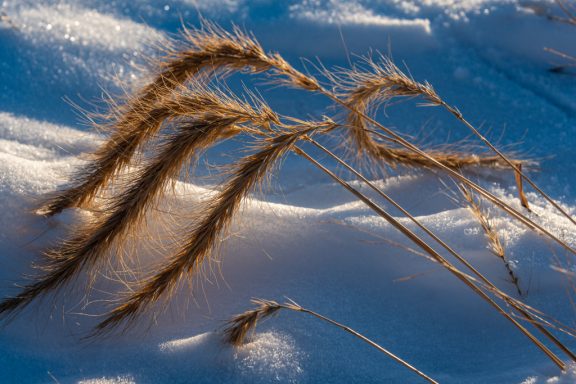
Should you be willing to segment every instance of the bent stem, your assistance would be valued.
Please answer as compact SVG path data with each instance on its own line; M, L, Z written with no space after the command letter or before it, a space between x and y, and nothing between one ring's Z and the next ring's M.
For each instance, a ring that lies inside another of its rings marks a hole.
M308 88L307 90L321 94L347 110L368 122L381 130L390 136L383 135L382 133L369 129L365 129L388 141L392 141L399 145L429 161L428 166L433 166L442 170L479 193L501 209L520 221L530 229L535 231L551 239L572 254L576 255L576 250L544 228L493 195L458 172L408 141L392 130L386 127L382 124L362 111L352 106L333 92L320 85L312 76L310 81L318 85L314 88ZM438 97L438 101L433 101L437 104L441 103L439 97L433 92L434 100ZM421 86L416 87L421 89Z
M388 102L393 98L404 97L422 97L428 106L441 106L463 124L502 160L514 170L521 202L524 207L529 209L528 202L522 188L522 179L526 180L531 186L563 215L576 225L576 220L532 181L522 170L518 163L512 161L498 149L471 124L456 107L450 105L442 99L428 82L420 83L404 73L388 58L381 56L381 63L377 63L369 58L364 59L371 69L367 71L360 71L355 68L344 72L344 77L339 84L344 91L342 103L350 112L349 121L353 129L353 134L362 147L366 143L368 148L374 147L374 143L364 130L364 123L363 118L369 106L375 102L381 103ZM334 98L339 98L333 92ZM330 73L326 74L330 79Z
M198 106L194 104L169 104L180 86L184 86L200 73L209 77L216 72L228 73L245 69L251 74L269 71L280 84L292 86L321 94L356 115L362 123L369 123L391 136L385 138L398 144L412 156L410 162L420 158L419 164L439 168L468 186L531 229L550 238L575 255L576 250L530 219L459 173L434 154L423 151L346 101L337 94L322 87L315 78L297 71L279 55L265 53L257 42L237 29L232 34L209 24L206 31L187 33L191 48L183 51L169 51L154 81L125 105L117 108L118 115L109 122L117 129L116 135L96 154L97 160L85 168L86 176L81 176L75 185L50 204L45 214L53 214L66 207L90 200L118 171L126 166L140 147L162 129L162 120L175 118ZM213 247L237 210L240 202L256 182L268 172L268 162L251 158L243 163L235 183L231 183L227 192L211 202L210 214L203 218L207 220L206 225L195 228L188 246L155 276L142 282L141 291L132 295L127 302L117 308L98 327L99 331L126 319L135 318L144 307L157 301L159 297L172 291L181 277L195 272L205 258L209 259ZM349 190L474 290L517 326L557 364L562 368L562 362L526 330L505 312L468 277L439 255L425 242L366 197L311 158L308 158ZM512 166L518 179L530 180L461 116L459 111L443 102L428 83L416 83L398 70L395 78L380 80L393 82L389 97L410 96L421 94L435 105L442 105L466 125L500 156ZM299 138L284 136L287 140L284 144L276 141L274 145L287 145L276 154L264 151L260 154L276 159L291 148L304 157L308 156L292 145L307 135L301 132ZM508 303L511 298L504 296L490 283L489 288ZM566 215L564 211L531 182L531 185ZM443 246L453 255L458 255L442 242ZM59 262L68 263L68 258L58 258ZM171 108L158 108L167 102ZM224 202L224 210L217 204ZM222 197L229 197L227 202Z
M469 210L479 223L482 228L488 243L488 248L492 254L502 260L512 282L516 288L519 296L523 295L522 291L519 284L519 280L507 259L505 250L499 237L490 220L480 204L480 202L475 200L471 191L460 183L459 188Z
M465 266L488 287L492 290L500 291L492 282L481 273L457 252L417 219L372 182L338 156L312 138L308 137L307 140L332 158L351 172L379 195L399 210L416 225L459 261ZM574 361L576 362L576 355L542 325L533 318L533 316L514 300L501 292L500 296L507 304L512 306L523 318L532 324L545 336ZM505 262L507 269L514 279L515 277L507 262ZM517 277L514 281L520 294L520 289L517 284ZM504 259L504 255L500 256ZM437 260L433 257L432 260Z
M412 231L406 227L391 215L366 196L317 161L298 147L294 147L294 152L305 158L353 194L371 209L393 226L423 250L436 260L451 273L473 290L477 294L491 305L507 319L511 322L539 348L563 371L566 369L565 363L559 358L528 330L511 316L483 291L477 286L464 274L437 252L428 244Z
M258 320L271 316L281 310L286 310L308 314L337 327L349 333L370 345L405 367L431 383L438 384L438 382L409 363L360 333L349 327L316 312L301 306L288 298L289 302L282 304L270 300L258 299L253 299L251 302L258 307L247 311L232 318L228 323L228 327L224 330L225 340L235 346L240 346L244 343L249 332L255 330Z
M392 137L387 136L377 131L371 130L374 134L386 140L391 140L409 148L422 156L427 158L451 176L469 187L484 197L498 207L522 223L530 229L535 231L539 234L549 238L571 253L576 255L576 250L544 228L527 217L488 191L464 176L460 173L440 163L428 154L412 144L408 142L398 135L373 119L366 115L366 119L386 132Z
M319 123L302 122L300 126L282 126L280 132L275 136L266 136L258 142L257 147L258 151L241 159L235 173L229 178L221 192L209 203L198 223L194 225L188 233L187 241L169 260L165 265L142 282L141 286L131 292L123 302L115 307L96 328L96 334L116 326L125 320L134 319L147 307L155 303L163 295L173 293L180 279L185 276L193 277L206 259L210 261L215 245L228 229L243 200L253 188L265 179L271 169L303 136L319 131L329 131L338 126L334 122L327 120Z
M447 104L446 102L442 101L441 104L444 108L460 121L472 132L514 170L522 205L529 210L528 202L523 192L522 184L521 180L524 179L546 200L556 208L560 213L571 221L576 226L576 220L531 180L522 170L520 166L512 161L499 150L474 127L469 121L465 119L460 111L456 108Z

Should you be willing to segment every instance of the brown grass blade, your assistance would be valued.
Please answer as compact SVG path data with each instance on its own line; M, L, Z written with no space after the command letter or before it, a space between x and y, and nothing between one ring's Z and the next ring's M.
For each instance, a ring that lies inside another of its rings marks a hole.
M299 127L293 127L274 137L270 137L260 140L257 152L242 159L232 177L225 185L219 195L212 200L206 210L206 215L191 231L187 238L186 244L169 261L160 271L145 281L125 302L113 309L106 319L97 326L96 332L98 333L115 326L126 320L133 319L162 296L169 295L175 288L180 278L186 275L192 276L210 255L215 245L230 224L241 203L254 186L263 180L275 163L289 151L303 137L315 131L335 129L336 125L330 121L317 124L309 124Z
M450 106L437 94L429 83L420 83L405 74L386 57L381 57L380 64L368 58L366 62L370 65L370 71L359 71L355 69L346 73L345 79L340 86L344 89L344 97L342 101L350 111L349 120L351 126L355 124L354 135L358 136L359 145L371 145L364 127L366 110L370 102L375 101L380 103L385 102L394 97L423 97L427 104L433 106L442 106L464 125L500 158L502 162L513 169L517 178L523 179L563 215L576 225L576 220L532 181L521 169L520 162L510 159L498 149L471 124L456 107ZM527 201L519 186L520 199L527 207Z
M45 252L45 259L40 268L46 273L35 282L24 287L18 295L0 302L0 314L20 309L31 302L35 297L45 294L65 284L83 269L87 269L93 280L97 271L95 267L103 258L114 243L139 222L144 213L157 195L180 169L183 163L191 157L195 150L204 148L230 130L238 129L233 126L239 120L236 118L218 118L188 124L179 128L179 134L175 134L165 144L159 153L144 170L139 173L125 192L115 197L109 212L75 230L69 240L63 241L60 245ZM113 252L118 256L122 252Z
M308 160L342 186L349 191L376 213L388 222L419 247L435 259L453 275L464 283L508 320L525 335L555 363L561 370L565 370L566 366L564 362L559 358L527 329L513 318L482 290L474 284L475 280L463 273L446 259L437 252L427 243L383 209L359 191L297 147L296 146L295 151ZM490 291L496 293L503 298L508 297L505 293L495 288L490 287Z
M520 303L502 292L487 278L474 267L463 257L411 214L373 183L347 163L319 143L315 139L308 138L309 141L351 172L378 194L400 211L416 225L460 262L471 272L475 275L486 288L492 291L503 299L507 304L511 306L525 319L531 323L545 336L550 340L576 363L576 355L551 333L534 319L530 312ZM495 241L495 251L499 251L503 259L505 254L498 237L494 231L497 243ZM506 266L515 283L520 295L522 295L515 275L512 271L507 262L505 261ZM434 261L439 262L433 257L428 256Z
M243 345L246 341L247 335L255 330L258 321L271 316L277 313L281 310L287 310L302 313L306 313L337 327L349 333L372 346L392 359L418 375L430 383L438 384L438 382L415 367L370 339L349 327L335 321L325 316L306 308L302 307L293 301L282 304L269 300L257 299L253 299L252 302L257 307L235 316L229 320L228 325L224 331L225 341L237 347Z
M482 227L486 238L488 242L488 248L490 252L503 261L505 267L510 277L511 281L514 285L519 295L522 296L523 294L519 284L519 280L508 262L505 251L499 236L489 219L486 212L482 208L479 203L475 200L472 192L460 183L459 188L464 199L470 211Z
M515 176L515 180L517 187L520 200L523 207L530 211L530 209L528 201L523 189L523 179L521 175L522 165L518 163L518 171L514 171Z

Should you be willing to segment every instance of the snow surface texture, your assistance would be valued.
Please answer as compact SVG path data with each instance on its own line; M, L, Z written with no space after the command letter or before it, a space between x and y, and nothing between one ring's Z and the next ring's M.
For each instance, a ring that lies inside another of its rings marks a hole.
M98 319L89 315L103 312L108 289L119 289L112 282L91 296L87 307L80 288L31 305L22 315L0 330L0 383L267 383L272 382L323 383L417 382L417 377L352 337L304 315L284 313L260 326L252 341L237 351L221 343L222 321L248 308L252 296L282 301L285 296L359 330L444 383L574 383L576 367L563 374L505 320L440 267L383 240L406 243L398 233L320 173L293 157L288 157L276 182L278 191L249 202L222 251L222 276L216 275L192 298L182 292L150 329L138 328L127 334L90 342L81 341ZM82 154L96 148L102 136L87 130L65 98L84 107L101 98L102 89L119 92L120 83L137 84L145 78L137 68L152 46L178 30L181 18L197 25L199 12L227 27L232 21L254 32L265 48L279 51L298 66L298 57L320 58L325 65L347 66L347 55L366 54L370 48L392 53L397 63L405 62L416 79L430 81L449 102L455 104L501 146L522 143L514 149L542 161L536 181L574 212L576 171L574 160L576 92L574 77L547 71L563 61L542 49L547 46L573 55L574 27L553 22L546 15L559 13L552 2L507 0L353 0L168 0L162 1L140 0L20 0L1 2L0 45L0 298L13 294L41 250L54 241L85 213L73 209L47 221L28 213L38 197L57 188L82 161ZM450 243L507 292L515 292L500 261L488 253L482 231L466 209L453 203L435 177L420 171L378 180L379 185ZM565 255L495 210L490 212L530 304L573 326L574 310L565 294L568 279L557 270ZM447 114L406 103L388 108L386 124L411 134L433 132L436 144L468 135ZM262 94L274 108L288 114L321 113L324 104L311 96L262 88ZM537 220L575 246L574 229L534 193L528 193ZM518 206L509 173L478 176L499 197ZM204 188L180 183L168 206L180 205L184 213ZM140 257L143 265L151 265L160 257L143 244ZM166 215L160 220L174 224L181 217ZM569 346L576 347L572 338L562 337Z

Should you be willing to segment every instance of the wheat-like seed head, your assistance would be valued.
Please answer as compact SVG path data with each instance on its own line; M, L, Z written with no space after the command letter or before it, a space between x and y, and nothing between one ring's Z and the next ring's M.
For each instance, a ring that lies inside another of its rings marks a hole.
M411 151L393 146L374 140L371 134L365 118L365 114L371 114L379 105L386 104L395 98L407 97L411 98L420 97L426 101L425 105L438 106L443 105L443 101L428 82L420 83L404 73L387 57L380 55L377 61L369 57L364 59L364 67L356 67L351 70L341 70L336 74L329 76L338 84L339 96L348 107L347 122L350 129L350 140L357 151L357 155L366 155L370 158L381 159L391 166L402 165L412 167L438 167L435 163ZM429 154L442 164L454 169L471 166L501 166L503 162L499 156L482 156L456 151L447 146L444 150L428 150Z
M0 303L0 313L20 309L36 297L58 288L78 274L81 269L87 268L90 275L95 277L98 264L112 246L137 224L158 193L170 181L172 176L179 172L182 163L188 160L195 145L214 141L222 134L228 134L224 129L234 129L235 118L202 121L181 127L181 133L172 139L144 171L138 172L138 176L125 192L114 197L109 212L81 225L72 232L69 239L62 242L54 248L45 251L44 260L40 267L44 273L33 283L24 287L21 293ZM115 250L114 254L119 256L123 253Z
M504 260L505 260L505 251L498 235L488 217L478 202L475 200L471 191L463 185L459 185L460 190L463 197L467 204L470 211L480 224L485 234L488 241L488 248L494 255Z
M364 58L365 70L358 67L351 70L341 71L339 77L339 87L344 96L349 103L353 104L360 101L369 102L385 103L394 98L401 97L422 97L431 105L441 105L442 100L428 82L420 83L404 73L387 57L380 54L377 61L372 58Z
M134 320L149 306L170 295L184 276L194 276L206 261L211 261L212 254L249 191L269 174L274 163L290 150L301 151L293 147L296 142L313 131L329 131L337 125L331 121L285 126L274 112L264 105L253 108L217 92L207 93L197 92L201 79L207 80L216 73L225 75L238 71L253 74L267 71L277 83L323 94L342 107L349 109L348 120L358 150L392 165L431 166L457 168L467 165L495 165L500 162L498 157L481 157L449 151L430 151L425 153L366 115L373 107L397 97L421 97L430 105L442 105L477 133L455 108L447 106L428 83L418 83L398 69L390 60L384 58L378 63L369 60L367 72L355 69L343 75L339 93L328 91L312 76L299 72L278 54L267 54L255 39L236 28L231 33L211 24L206 24L201 30L185 30L184 46L172 45L158 62L156 74L150 83L123 104L114 104L107 122L102 125L113 130L112 138L94 153L94 159L81 170L69 189L60 193L44 206L43 213L50 215L70 206L87 204L124 167L129 163L142 145L159 133L165 138L154 157L129 179L123 194L111 197L110 211L103 214L68 240L46 253L45 275L29 286L18 296L0 303L0 312L10 312L21 307L43 293L59 287L88 265L94 268L105 252L117 241L121 243L124 233L137 224L170 179L190 156L209 147L218 141L242 132L266 136L258 141L257 152L241 160L234 173L217 196L207 204L206 212L198 216L184 247L153 275L142 282L96 329L102 332L125 321ZM257 312L244 316L238 336L243 338L259 317L275 306L268 302ZM393 143L375 141L366 125L366 121L390 135ZM450 264L437 259L481 295L471 280ZM348 185L349 189L375 210L380 209ZM160 131L168 124L177 131L169 136ZM524 223L535 229L541 229L527 218ZM404 232L409 238L419 240L410 231ZM520 182L524 176L518 168L517 173ZM418 243L428 250L428 243ZM508 302L508 296L499 296Z
M170 296L182 276L187 275L191 278L199 270L206 258L210 257L212 250L226 231L244 199L257 184L264 179L276 162L292 149L297 142L307 135L315 131L324 131L334 129L337 125L330 120L319 123L308 123L299 127L284 127L278 135L261 138L256 146L260 149L255 153L247 156L240 161L232 177L227 181L222 190L209 204L203 218L191 230L184 245L159 272L144 281L142 285L121 304L114 309L105 320L98 325L97 331L102 331L115 326L126 320L134 319L147 307L163 296Z
M227 326L224 331L224 341L235 346L240 346L246 343L248 337L254 330L259 320L269 317L275 314L285 306L274 301L261 299L254 299L250 301L257 307L235 316L228 321Z
M253 299L252 303L257 307L235 316L227 322L227 326L224 330L224 340L236 347L243 345L249 336L255 329L259 320L272 316L282 309L307 314L349 333L373 347L429 382L433 384L438 384L438 382L427 375L396 355L360 333L351 328L323 315L308 309L302 307L295 302L289 299L286 303L280 304L274 301L261 299Z
M471 190L460 183L459 188L464 199L469 209L480 224L487 240L488 240L488 248L492 254L501 259L509 275L511 281L514 285L519 295L522 296L523 293L520 286L518 277L512 268L506 256L504 247L497 232L494 228L485 210L481 207L480 202L475 199Z
M202 29L184 29L184 43L169 44L161 58L156 61L156 75L148 85L121 105L111 102L111 112L104 118L105 122L96 127L100 130L108 128L113 131L112 137L93 154L93 159L74 176L72 184L66 189L56 193L44 202L38 213L46 215L53 215L70 206L82 206L91 201L99 190L106 186L115 174L129 163L134 154L143 143L158 132L161 126L158 122L170 117L160 100L171 95L175 88L185 85L195 77L210 77L217 73L225 75L232 72L246 70L247 74L269 71L277 83L319 93L326 93L315 78L298 71L279 55L266 53L254 38L235 27L231 33L213 24L205 22ZM349 115L349 124L353 127L352 134L360 152L393 164L408 164L413 166L432 165L404 149L391 149L382 143L376 144L364 130L365 126L361 114L376 100L385 100L391 97L423 95L430 103L437 104L439 100L431 85L418 83L403 73L389 60L384 59L380 65L368 60L372 72L351 71L344 76L343 84L346 91L346 101L353 110ZM494 165L495 159L484 159L474 156L462 156L456 153L436 153L440 160L451 166L480 165Z
M395 97L416 97L421 96L429 100L431 105L438 105L441 101L429 83L421 84L406 75L386 57L380 56L380 63L370 58L365 59L366 68L363 70L356 68L342 72L338 77L341 96L343 100L350 108L347 118L351 131L351 137L360 151L374 157L381 158L396 163L409 158L397 156L384 145L375 142L366 129L366 123L362 114L369 113L377 106L388 102Z
M73 184L65 190L57 193L48 199L38 211L41 215L53 215L70 206L81 206L93 198L98 191L107 184L114 175L129 162L135 152L143 142L156 133L161 126L160 122L169 116L166 109L157 105L159 100L170 95L176 86L182 85L203 70L207 69L213 72L217 70L241 69L249 65L253 71L259 72L269 68L269 64L261 59L265 56L258 44L237 30L235 34L230 34L216 27L208 27L205 31L198 30L186 34L191 48L183 50L169 50L158 63L158 73L153 80L134 96L128 97L126 103L122 105L113 104L110 113L104 117L105 123L97 127L101 130L108 129L113 131L112 137L93 154L93 160L77 172L73 179Z
M183 90L171 98L162 98L154 116L180 116L175 132L167 136L160 145L155 156L143 167L132 175L123 192L112 197L105 213L75 229L68 239L56 247L45 252L45 259L41 267L44 273L37 281L25 287L19 295L0 303L0 312L15 310L24 306L36 297L64 284L82 269L88 267L93 280L97 271L96 267L114 244L122 243L127 233L138 224L158 195L172 178L178 175L183 165L191 158L197 158L197 154L211 147L217 141L244 131L260 133L252 127L261 127L265 131L269 130L270 125L279 123L279 117L260 101L255 107L225 95L221 92L212 92L197 85L195 91ZM115 251L119 257L123 252Z

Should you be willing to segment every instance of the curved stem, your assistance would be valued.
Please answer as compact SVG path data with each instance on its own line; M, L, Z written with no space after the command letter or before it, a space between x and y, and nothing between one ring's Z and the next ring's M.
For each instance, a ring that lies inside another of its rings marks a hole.
M341 106L357 114L375 126L387 133L390 137L383 135L378 132L372 132L383 137L387 140L391 139L406 148L411 150L427 159L439 168L445 171L449 174L470 187L503 210L520 221L530 229L539 231L557 243L572 254L576 255L576 250L571 247L566 243L555 236L541 226L526 217L516 210L505 203L489 192L459 173L448 167L403 138L399 135L364 113L357 111L348 105L334 94L322 88L318 91Z
M444 102L440 104L449 112L465 125L469 129L482 141L514 170L519 176L525 180L546 200L574 224L576 225L576 220L557 203L535 184L521 169L518 165L513 162L499 150L487 139L469 122L465 119L460 111Z
M342 165L370 187L374 191L403 213L407 217L416 225L465 266L485 284L494 289L498 289L495 285L458 253L407 211L383 191L359 172L352 167L328 149L313 139L308 137L307 140ZM510 305L520 314L533 325L576 363L576 355L551 333L534 319L529 312L528 312L508 297L504 297L505 302ZM509 265L506 262L506 266L512 275Z
M551 359L563 372L566 368L565 363L559 358L527 329L512 317L491 298L477 286L464 274L423 240L391 215L363 194L346 182L298 147L294 147L294 152L305 158L353 194L371 209L384 219L437 261L451 273L465 284L500 313L514 325Z

